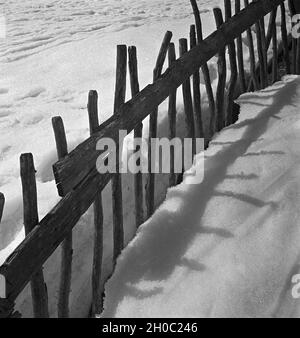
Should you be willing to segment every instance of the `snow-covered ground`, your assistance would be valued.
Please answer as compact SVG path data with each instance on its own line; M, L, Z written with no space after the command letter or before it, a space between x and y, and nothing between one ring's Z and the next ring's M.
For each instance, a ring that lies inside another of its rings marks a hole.
M238 101L241 106L241 114L238 122L222 131L212 142L205 154L204 182L200 185L188 185L184 183L168 191L167 199L151 219L144 224L118 261L115 273L106 286L105 317L300 317L300 300L292 298L292 276L300 272L300 213L299 209L300 199L300 77L291 76L262 91L243 95ZM196 165L201 165L200 159Z
M118 0L109 1L27 0L22 1L8 0L0 3L0 16L5 15L7 26L7 37L0 40L0 189L5 195L6 201L3 218L0 228L0 265L23 239L21 187L19 173L19 157L22 152L33 152L37 173L37 183L40 219L59 201L52 173L52 165L56 160L55 144L51 123L51 116L61 115L64 119L70 150L89 135L86 107L87 96L89 89L96 89L99 93L100 122L110 116L112 111L114 88L116 44L136 45L138 50L139 72L141 89L152 81L152 72L162 39L167 29L174 33L173 42L183 37L188 37L190 24L194 22L189 0L162 1ZM87 212L77 226L74 234L75 240L73 280L71 300L72 316L86 316L91 302L90 293L90 277L92 258L92 241L93 235L92 212ZM104 191L105 225L105 246L104 269L107 275L111 268L111 254L112 236L110 186ZM51 281L48 285L50 300L50 311L54 316L55 312L59 266L59 252L58 250L45 266L46 281ZM126 241L130 240L135 232L134 223L132 191L133 183L129 174L124 179L124 188ZM208 8L218 4L219 0L197 1L203 14L203 28L206 35L210 33L216 28ZM32 313L28 288L20 297L18 305L21 311L26 316ZM162 105L160 111L161 135L166 136L166 105ZM161 182L157 186L157 203L163 198L167 186ZM216 67L213 59L210 66L213 83L216 79ZM182 100L179 94L178 105L179 112ZM184 126L183 121L179 119L178 126ZM128 99L130 93L128 82Z
M241 114L237 123L225 129L215 137L205 155L204 182L200 185L188 185L184 183L169 190L166 200L152 218L141 227L136 237L124 251L118 262L115 273L106 286L105 317L300 317L300 300L292 298L292 276L300 273L300 207L300 77L291 76L262 91L243 95L238 101L241 107ZM201 166L200 157L197 166Z
M0 265L23 239L21 186L19 175L19 157L21 153L32 152L35 158L40 219L59 201L51 166L57 160L51 123L51 116L61 115L64 119L70 150L89 135L86 107L87 95L91 88L99 91L100 123L111 115L113 102L116 44L136 45L138 50L139 72L141 88L152 81L152 71L162 38L167 30L172 30L174 42L183 37L188 37L189 25L194 22L189 0L153 0L149 1L133 0L90 1L84 0L23 0L25 1L9 0L0 3L0 16L5 15L7 26L7 37L0 40L0 190L5 194L6 202L3 218L0 228ZM88 210L74 230L74 258L71 300L71 316L87 316L91 302L91 283L93 227L92 212ZM162 258L167 257L166 264L162 263L160 272L164 274L166 283L171 286L172 263L175 267L189 241L198 241L198 235L191 239L198 225L191 225L183 233L177 224L167 237L165 250L162 241L166 236L157 242L157 249L163 248ZM55 316L60 256L59 249L45 265L45 275L48 283L50 314ZM110 273L112 236L110 185L104 192L104 208L106 212L104 222L104 245L105 249L104 264L105 277ZM132 191L133 183L131 174L123 177L124 191L124 217L127 243L133 237L135 230L134 223ZM114 314L118 303L118 313L123 313L122 296L127 297L134 308L134 301L128 297L130 286L125 279L120 278L120 292L126 288L124 294L116 292L116 297L110 297L117 277L114 277L107 290L108 297L106 314ZM203 252L213 260L217 266L222 267L222 260L218 261L217 252L213 250L218 234L231 240L227 229L218 231L219 225L215 225L217 235L211 229L201 228L204 243ZM209 175L206 191L212 192L213 173L220 174L220 181L230 158L234 163L235 153L243 145L241 140L233 150L232 157L226 157L230 150L216 143L205 155L212 156L214 152L224 152L224 168L216 166ZM209 9L223 0L199 0L198 4L203 14L203 29L206 36L216 28ZM187 192L195 206L195 195L199 197L201 208L197 207L200 213L205 211L210 203L226 208L221 195L205 205L209 197L202 197L202 193L193 190ZM130 246L127 252L134 252L148 236L156 238L155 225L155 215L153 235L150 226L145 225L137 238ZM24 316L31 316L30 291L27 287L18 300L18 308ZM150 300L146 296L160 292L161 285L155 289L147 282L141 294L134 285L131 289L138 299ZM189 252L183 257L182 270L192 264L196 270L203 265L202 258L197 266L193 254L195 247L189 246ZM183 202L181 196L184 186L169 192L176 196L161 209L180 207ZM256 177L241 172L236 176L230 176L224 181L228 185L240 180L251 185ZM166 136L166 103L160 107L160 135ZM161 203L166 187L166 177L161 177L157 185L157 203ZM215 58L210 63L211 78L215 87L217 76ZM167 250L170 240L179 245L170 259ZM124 274L133 281L140 279L144 270L140 265L140 276L134 269L131 276ZM237 134L229 134L225 131L218 139L228 138L227 142L233 142ZM182 113L182 98L178 90L178 111ZM141 261L148 253L151 259L150 245L145 244L148 249L137 262ZM235 196L226 197L227 207L231 211L231 201ZM220 157L206 161L212 165L219 163ZM126 254L121 260L132 260L135 254ZM178 127L184 127L183 116L179 116ZM172 226L172 218L177 216L176 210L165 227ZM232 247L228 252L228 261L235 252ZM270 159L262 147L258 152ZM203 110L208 105L203 95ZM251 220L244 227L251 229ZM226 278L231 271L222 271ZM261 103L267 105L265 96ZM255 155L248 158L257 161ZM176 230L181 237L176 239ZM206 91L202 85L202 95ZM193 255L191 263L188 256ZM211 283L208 278L204 284ZM226 193L231 188L226 186ZM243 198L242 185L240 194ZM212 212L217 219L217 212ZM178 296L183 293L179 289Z

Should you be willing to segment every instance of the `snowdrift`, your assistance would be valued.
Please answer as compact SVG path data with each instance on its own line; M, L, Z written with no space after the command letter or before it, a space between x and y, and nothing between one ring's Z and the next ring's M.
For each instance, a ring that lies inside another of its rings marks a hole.
M300 149L300 78L291 76L260 92L244 94L238 101L241 107L239 122L225 129L213 139L208 150L204 154L204 181L197 185L186 184L186 179L192 180L193 171L201 164L203 154L199 156L194 167L185 176L185 181L180 185L169 190L166 200L152 218L145 223L119 259L113 276L106 285L104 317L300 317L300 301L292 297L292 276L300 272L300 210Z

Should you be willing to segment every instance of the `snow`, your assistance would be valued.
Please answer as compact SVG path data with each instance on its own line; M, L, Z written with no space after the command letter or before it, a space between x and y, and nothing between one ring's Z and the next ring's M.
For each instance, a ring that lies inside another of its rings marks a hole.
M217 135L204 155L204 181L198 185L186 185L188 173L182 184L168 191L167 198L150 220L140 228L136 237L123 252L118 261L115 273L106 285L104 317L300 317L300 302L292 297L292 276L299 273L300 241L300 186L299 182L300 170L300 77L290 76L270 87L257 93L245 94L238 99L241 110L239 121ZM192 171L202 164L199 157Z
M142 88L152 81L152 72L162 39L167 30L173 31L173 41L189 36L189 25L195 22L189 2L175 1L140 1L136 0L90 1L81 0L75 1L46 0L41 3L34 0L10 1L0 2L0 16L4 15L7 25L7 34L5 39L0 39L0 156L1 160L0 173L0 191L5 194L6 200L3 218L0 227L0 265L24 238L24 231L22 221L22 200L19 170L19 157L22 152L33 152L37 174L37 185L40 220L59 200L52 172L52 164L57 160L51 121L52 116L59 115L63 117L70 150L89 136L86 107L88 91L93 88L99 91L100 123L111 115L113 105L116 44L136 45L138 53L140 85ZM74 231L74 258L71 303L71 317L87 316L91 302L90 278L92 261L93 226L92 211L88 211L81 219ZM105 236L104 242L105 252L103 264L104 268L103 281L111 272L112 221L111 212L111 191L109 185L103 195L105 214L104 226ZM44 272L48 287L50 312L51 316L56 316L56 309L60 254L59 249L45 265ZM133 209L133 180L131 174L123 177L124 195L124 220L127 243L133 236L135 231ZM213 6L220 0L199 1L200 8L203 13L203 28L206 35L215 30L215 25L211 14L206 9ZM18 300L18 308L26 318L32 314L29 288L26 288ZM167 176L162 176L157 183L156 201L158 205L163 199L167 184ZM167 104L162 104L160 111L160 135L166 136L166 118ZM213 59L210 66L213 81L216 82L216 65ZM178 111L182 113L182 97L178 94ZM184 123L179 115L178 130L183 132ZM147 133L147 123L145 123L145 136Z
M24 238L24 231L22 223L22 199L19 172L19 157L22 152L33 152L37 173L37 184L40 220L59 201L51 167L57 159L50 117L61 115L64 120L70 150L89 136L86 107L87 95L91 88L99 91L100 123L111 115L113 102L116 44L136 45L138 53L140 84L142 88L152 81L152 71L163 36L167 30L173 31L173 42L189 35L189 25L194 22L189 1L171 0L112 0L108 1L66 0L25 1L8 0L4 3L0 1L0 19L6 22L6 39L1 38L3 31L0 26L0 160L0 191L5 194L6 200L3 218L0 228L0 265ZM72 289L70 301L72 317L87 317L91 302L91 282L93 230L93 212L89 210L81 219L74 231L74 253ZM102 282L111 272L112 233L111 192L109 185L103 193L105 214L104 225L104 257ZM55 316L56 310L60 255L58 249L45 265L44 270L49 296L50 315ZM133 177L129 174L123 177L124 222L127 244L135 234L133 208ZM214 20L208 9L220 3L220 0L203 0L198 2L202 14L204 35L211 33L215 28ZM30 291L28 286L18 299L17 307L25 317L32 315ZM165 174L157 179L156 200L158 206L163 199L168 180ZM166 118L167 104L160 106L159 136L166 136ZM182 137L184 130L181 91L178 91L178 131ZM182 205L181 192L163 206L173 210ZM208 63L214 88L217 80L217 67L214 58ZM238 178L250 184L256 178L251 174L241 172ZM207 120L207 102L202 84L203 114ZM224 149L216 144L208 151L207 156ZM183 248L184 237L178 240L178 250ZM166 268L165 275L171 274L170 266L162 264ZM184 259L183 267L195 263ZM175 232L167 241L176 241ZM237 177L231 177L227 183L234 183ZM129 251L140 236L130 244ZM159 240L157 249L164 245ZM147 136L147 120L144 125ZM154 292L150 284L149 293ZM170 255L163 249L164 256ZM245 44L245 56L248 51ZM265 155L261 147L260 154ZM226 238L227 232L221 232Z

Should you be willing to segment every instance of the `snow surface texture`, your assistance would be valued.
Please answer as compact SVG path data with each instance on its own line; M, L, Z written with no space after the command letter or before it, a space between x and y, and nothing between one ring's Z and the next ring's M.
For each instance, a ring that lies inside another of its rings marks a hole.
M104 317L300 317L300 301L292 298L292 276L300 272L300 213L299 209L300 199L300 77L291 76L260 92L245 94L237 101L241 106L241 114L238 122L222 131L211 143L205 154L205 170L203 183L199 185L188 185L184 183L168 191L167 199L149 221L141 227L136 237L124 251L118 261L115 273L106 286L106 293ZM186 173L186 178L192 173Z

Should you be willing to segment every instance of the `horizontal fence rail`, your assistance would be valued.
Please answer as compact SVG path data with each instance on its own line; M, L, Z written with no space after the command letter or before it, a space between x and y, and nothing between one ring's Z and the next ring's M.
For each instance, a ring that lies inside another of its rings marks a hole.
M234 16L229 0L225 0L225 23L220 9L214 10L217 30L203 40L201 21L196 1L191 0L196 25L190 26L190 50L186 39L180 39L180 56L176 61L175 46L171 42L172 32L167 32L163 41L154 74L154 82L140 91L138 81L136 51L134 46L129 48L129 70L131 83L132 99L125 103L127 49L125 45L118 47L115 105L114 114L100 126L98 121L97 92L93 91L89 93L88 109L90 125L90 137L68 154L64 130L59 138L58 126L54 128L59 160L53 166L54 175L61 200L40 222L33 222L26 238L14 251L0 268L0 276L5 278L6 299L0 299L0 316L12 315L15 300L29 282L42 275L42 267L55 250L63 243L62 270L58 311L60 317L69 317L69 295L71 287L72 247L72 230L84 213L94 203L94 250L92 280L93 301L91 312L95 315L101 311L101 288L100 284L103 250L103 224L102 191L112 178L113 184L114 226L118 241L114 235L114 261L120 253L124 241L122 208L122 194L121 177L111 173L99 174L96 168L96 163L99 156L104 156L103 152L95 150L97 141L103 138L111 138L122 149L119 139L119 130L135 131L135 137L142 135L142 122L147 116L152 116L152 127L156 136L158 106L168 97L169 134L171 138L176 136L176 90L182 85L187 129L194 140L196 134L204 137L203 125L201 118L201 101L199 68L203 73L210 112L209 138L215 132L234 122L234 97L237 86L243 93L247 88L259 89L268 86L267 73L271 71L272 82L278 79L278 55L282 54L288 72L290 72L289 51L290 43L286 28L284 0L260 0L251 2L245 1L246 8L241 9L240 0L236 0ZM142 223L144 212L140 196L144 196L142 176L136 174L135 181L136 227ZM218 54L219 79L215 102L211 87L207 62ZM244 61L242 46L242 35L246 31L250 52L250 74L248 79L243 67ZM229 50L229 63L232 71L227 94L229 102L225 106L226 74L227 61L225 51L227 45ZM276 31L276 14L280 5L282 21L282 43L278 43ZM154 175L145 193L151 198L148 216L154 211ZM256 28L259 68L255 59L252 26ZM44 280L40 278L40 291L45 292L43 310L48 315L46 308L47 295L44 289ZM267 33L265 32L264 17L271 12ZM0 192L0 222L4 204L4 197ZM165 59L168 54L169 68L161 75ZM176 174L171 172L169 185L176 185ZM267 52L270 45L274 58L268 61ZM63 130L62 120L56 117L53 123L58 122Z

